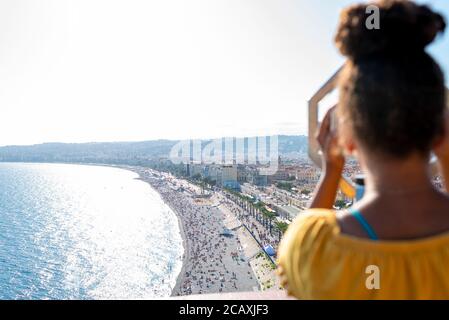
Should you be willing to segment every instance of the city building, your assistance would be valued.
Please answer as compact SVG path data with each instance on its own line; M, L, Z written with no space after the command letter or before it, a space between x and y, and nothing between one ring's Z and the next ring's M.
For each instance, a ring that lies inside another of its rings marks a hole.
M310 184L310 183L314 184L318 182L321 173L319 169L313 166L308 166L306 167L302 167L296 170L296 179L299 183L303 183Z
M235 190L240 190L240 185L238 181L238 173L237 166L235 165L225 165L221 166L221 186L225 188L229 188Z

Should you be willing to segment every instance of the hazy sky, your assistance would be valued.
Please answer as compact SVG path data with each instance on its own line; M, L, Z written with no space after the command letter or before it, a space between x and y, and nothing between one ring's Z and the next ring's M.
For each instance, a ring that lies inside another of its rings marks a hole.
M262 135L279 133L304 134L307 129L306 101L343 61L331 44L340 8L354 0L168 0L160 1L110 0L42 1L0 0L0 145L15 144L29 144L52 141L73 142L140 140ZM445 35L432 50L449 73L449 36ZM449 0L428 1L449 16Z

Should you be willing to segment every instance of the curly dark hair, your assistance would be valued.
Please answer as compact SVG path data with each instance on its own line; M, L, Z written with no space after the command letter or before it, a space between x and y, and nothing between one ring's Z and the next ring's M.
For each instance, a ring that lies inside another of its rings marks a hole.
M369 15L366 10L369 4L360 4L348 7L342 12L335 40L337 48L348 58L340 76L339 83L340 93L339 110L348 116L355 135L362 144L371 150L399 158L403 158L417 151L427 156L436 138L442 134L444 129L443 119L446 102L446 92L444 75L440 67L425 49L439 34L444 32L446 25L443 16L433 11L427 6L417 4L411 1L395 0L385 0L372 3L379 8L380 18L380 29L367 29L365 22Z

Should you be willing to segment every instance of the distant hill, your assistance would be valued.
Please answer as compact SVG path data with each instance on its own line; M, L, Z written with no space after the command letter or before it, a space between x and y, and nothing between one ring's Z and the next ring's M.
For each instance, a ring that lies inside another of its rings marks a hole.
M110 142L88 143L48 143L26 146L10 146L0 147L0 162L69 162L92 163L125 164L139 165L144 164L153 159L160 158L167 158L172 147L180 141L170 140L151 140L153 141L131 142ZM284 135L279 137L279 155L289 157L302 157L307 155L307 136L288 136ZM205 144L211 140L206 140L202 142Z
M302 156L306 156L308 152L308 137L303 135L293 136L288 136L284 135L279 137L279 152L281 155L297 154Z

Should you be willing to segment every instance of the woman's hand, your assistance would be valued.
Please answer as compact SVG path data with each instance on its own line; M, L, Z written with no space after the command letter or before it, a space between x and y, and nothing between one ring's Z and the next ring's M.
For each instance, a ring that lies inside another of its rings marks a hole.
M334 128L331 128L331 115L335 108L335 107L329 110L323 120L316 137L321 148L323 163L323 173L314 193L314 196L310 204L310 208L321 208L332 209L334 204L345 161L345 159L340 147L338 145L338 140L336 132Z
M336 108L335 106L327 112L317 133L316 138L320 147L322 156L323 164L323 170L337 170L341 171L344 167L345 159L341 149L338 144L338 138L336 130L331 125L332 115Z

